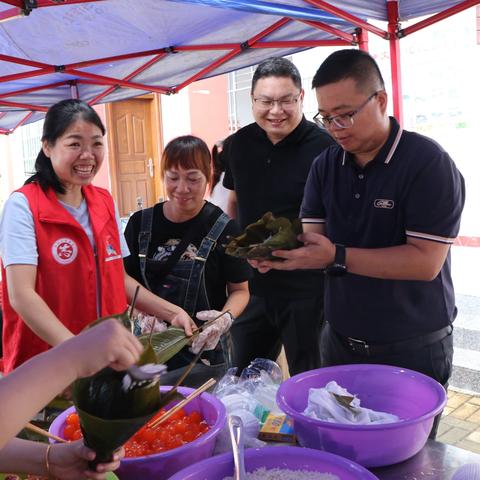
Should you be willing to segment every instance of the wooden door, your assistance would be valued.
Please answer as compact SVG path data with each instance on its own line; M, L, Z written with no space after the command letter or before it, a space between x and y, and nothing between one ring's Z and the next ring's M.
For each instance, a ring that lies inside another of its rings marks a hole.
M127 216L136 210L154 205L157 197L155 189L158 161L155 145L157 144L152 133L157 130L152 124L153 117L152 112L153 102L152 98L136 98L124 101L112 103L110 109L109 128L111 136L110 147L112 182L113 192L117 202L120 216Z

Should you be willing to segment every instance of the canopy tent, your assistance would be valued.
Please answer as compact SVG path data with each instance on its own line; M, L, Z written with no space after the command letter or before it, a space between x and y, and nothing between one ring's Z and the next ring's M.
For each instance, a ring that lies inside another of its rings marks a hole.
M0 0L0 119L0 133L8 134L20 125L41 119L49 106L64 98L80 98L92 104L111 102L151 92L173 94L197 80L239 69L256 63L269 56L283 56L317 46L356 46L368 50L368 33L379 35L390 43L394 114L402 119L399 39L442 19L480 3L478 0L267 0ZM402 30L400 22L427 15L431 16ZM372 25L369 20L386 21L386 29Z

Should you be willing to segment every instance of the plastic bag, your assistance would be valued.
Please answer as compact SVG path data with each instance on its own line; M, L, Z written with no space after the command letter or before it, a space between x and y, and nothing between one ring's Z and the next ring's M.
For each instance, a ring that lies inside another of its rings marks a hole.
M237 368L231 368L217 384L213 392L224 404L228 414L240 416L244 426L244 441L247 448L264 446L266 443L257 439L261 424L270 411L279 412L275 399L277 390L283 378L280 367L274 361L259 358L253 361L237 376ZM219 436L215 452L218 453L231 450L230 437L226 427Z

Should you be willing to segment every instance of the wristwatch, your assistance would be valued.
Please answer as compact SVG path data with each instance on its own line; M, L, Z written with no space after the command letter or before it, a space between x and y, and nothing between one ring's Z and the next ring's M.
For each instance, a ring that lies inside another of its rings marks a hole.
M346 249L344 245L335 243L335 249L336 247L335 253L334 262L326 267L326 273L331 276L344 276L347 272L347 267L345 263L346 257Z

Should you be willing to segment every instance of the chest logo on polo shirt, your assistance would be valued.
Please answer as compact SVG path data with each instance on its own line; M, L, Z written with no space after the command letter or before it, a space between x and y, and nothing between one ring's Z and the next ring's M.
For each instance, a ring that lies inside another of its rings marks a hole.
M54 259L59 263L64 265L69 264L73 262L77 256L78 252L78 248L76 243L72 239L66 238L59 238L52 246L52 254Z
M384 209L393 209L394 207L394 202L393 200L383 199L378 199L374 200L374 206L375 208Z

